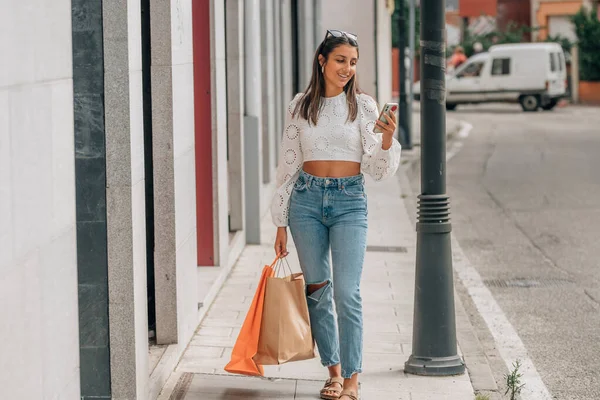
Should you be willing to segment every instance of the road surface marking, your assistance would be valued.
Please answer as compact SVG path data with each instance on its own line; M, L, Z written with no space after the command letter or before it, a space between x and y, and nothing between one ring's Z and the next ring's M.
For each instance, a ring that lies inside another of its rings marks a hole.
M473 301L479 313L486 323L495 341L497 348L510 372L514 369L513 364L516 360L520 360L522 366L520 370L523 376L522 381L525 385L521 391L521 400L553 400L551 396L529 356L526 348L517 333L496 301L490 291L485 285L476 269L472 266L461 249L457 240L453 238L452 243L454 259L454 268Z
M454 140L451 144L449 149L448 149L446 157L446 161L450 160L462 149L463 145L462 140ZM460 122L461 127L459 131L456 136L460 139L464 139L468 137L473 127L472 125L464 121Z

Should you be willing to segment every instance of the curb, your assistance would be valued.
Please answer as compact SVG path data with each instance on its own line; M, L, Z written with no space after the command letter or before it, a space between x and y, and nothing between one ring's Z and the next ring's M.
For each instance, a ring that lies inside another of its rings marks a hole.
M503 397L499 389L495 378L484 346L477 334L477 330L470 319L469 314L473 309L468 292L465 296L465 289L461 281L456 275L455 270L454 291L457 341L471 381L475 394L481 393L489 396L490 400L501 400ZM419 171L420 151L415 153L413 149L410 155L411 159L402 165L402 170L398 177L404 203L412 223L416 224L417 207L415 202L416 196L411 186L409 176ZM467 137L472 129L472 125L464 121L460 121L458 128L451 132L447 132L448 144L455 152L447 154L447 159L453 157L460 149L462 145L459 139ZM455 251L453 245L453 260L455 257Z
M451 127L446 132L447 146L447 160L455 155L462 146L456 146L457 139L467 138L472 128L472 125L463 120L459 120ZM409 150L402 150L402 157L401 166L409 176L414 176L419 170L421 156L420 143L414 145L413 149ZM450 149L455 151L448 151Z

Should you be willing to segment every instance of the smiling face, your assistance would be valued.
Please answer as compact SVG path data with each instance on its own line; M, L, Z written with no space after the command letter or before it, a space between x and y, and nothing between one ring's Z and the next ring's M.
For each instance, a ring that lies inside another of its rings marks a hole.
M357 48L350 45L343 44L333 49L326 60L321 55L319 61L324 68L323 72L326 85L332 88L343 89L346 85L354 76L356 72L356 67L358 60L358 53Z

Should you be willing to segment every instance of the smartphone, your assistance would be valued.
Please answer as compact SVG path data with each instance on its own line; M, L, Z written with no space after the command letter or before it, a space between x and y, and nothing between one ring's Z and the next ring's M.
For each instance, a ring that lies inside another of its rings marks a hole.
M385 116L387 114L391 111L392 112L396 112L398 109L398 104L396 103L385 103L384 107L383 107L378 119L378 120L384 122L382 123L386 123L388 122ZM382 133L380 129L376 126L375 127L373 131L376 133Z

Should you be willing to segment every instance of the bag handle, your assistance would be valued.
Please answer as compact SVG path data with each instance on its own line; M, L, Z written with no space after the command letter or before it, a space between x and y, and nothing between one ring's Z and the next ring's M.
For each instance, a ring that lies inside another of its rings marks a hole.
M276 257L272 263L270 264L270 268L275 268L278 263L278 262L280 259L280 254L282 253L278 253L276 256Z
M277 257L279 258L275 261L274 276L276 277L278 276L280 271L283 271L284 276L286 272L286 267L289 272L292 276L293 272L286 258L281 258Z

